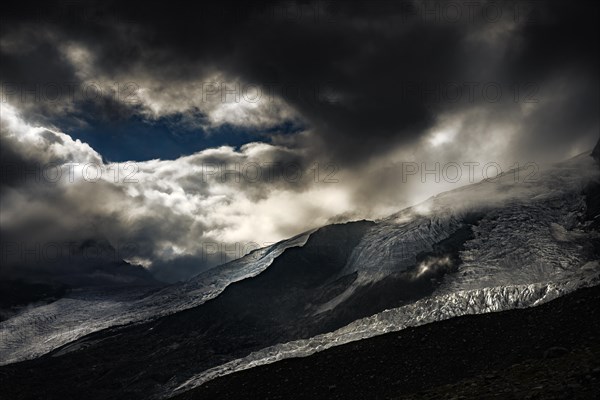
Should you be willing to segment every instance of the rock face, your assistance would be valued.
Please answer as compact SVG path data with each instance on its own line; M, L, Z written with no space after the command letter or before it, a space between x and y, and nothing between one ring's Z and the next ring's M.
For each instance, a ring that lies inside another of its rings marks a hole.
M599 281L600 238L595 223L599 219L594 200L600 173L590 156L576 158L540 173L532 180L518 179L519 174L508 173L491 182L482 182L439 195L380 221L360 221L326 226L257 251L179 284L161 290L118 293L81 293L20 314L0 324L0 355L6 364L47 354L31 361L4 366L0 371L14 377L9 385L26 385L17 378L35 374L36 382L26 384L44 391L47 398L136 398L167 397L190 390L215 377L286 358L309 355L341 344L457 316L535 306Z

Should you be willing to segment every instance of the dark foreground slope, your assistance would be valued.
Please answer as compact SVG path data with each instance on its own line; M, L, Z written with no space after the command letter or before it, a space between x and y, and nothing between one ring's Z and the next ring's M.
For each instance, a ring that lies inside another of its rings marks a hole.
M594 399L600 391L600 286L581 290L538 307L487 314L460 317L388 334L333 348L305 358L290 359L218 378L194 390L178 396L177 400L204 399L408 399L466 398L471 399Z

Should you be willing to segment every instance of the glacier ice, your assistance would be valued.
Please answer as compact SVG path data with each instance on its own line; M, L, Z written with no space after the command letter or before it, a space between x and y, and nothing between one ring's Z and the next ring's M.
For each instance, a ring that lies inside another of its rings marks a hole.
M584 230L583 214L586 206L582 190L589 180L598 178L597 169L592 167L590 157L580 157L545 171L536 182L514 182L508 173L495 182L483 182L438 195L418 207L409 208L382 220L362 238L341 275L356 271L359 276L344 293L321 307L320 312L331 310L347 299L358 286L382 279L392 273L414 267L417 253L430 250L433 244L448 237L459 227L464 216L469 213L481 212L483 216L473 227L474 238L467 241L460 255L462 262L456 273L445 275L443 282L431 296L401 307L387 310L353 322L337 330L310 338L275 345L199 373L182 381L173 380L162 395L168 397L191 389L219 376L292 357L303 357L334 346L386 333L462 315L492 312L538 305L580 288L600 284L600 263L585 248L586 241L598 238L598 232Z
M600 283L598 263L589 266L593 273L584 277L561 282L515 285L467 290L431 297L403 307L387 310L372 316L358 320L336 331L301 340L275 345L250 354L246 357L234 360L207 370L181 383L172 382L159 397L168 398L199 386L217 377L262 365L273 363L287 358L304 357L329 348L387 333L463 315L487 313L539 305L580 288Z
M98 289L76 291L65 297L49 304L26 310L10 319L0 323L0 365L38 357L90 333L115 326L139 322L167 315L197 306L217 296L231 283L257 275L264 270L280 255L288 248L303 246L313 231L309 231L268 247L257 249L243 257L204 272L181 284L172 285L150 295L147 288L119 290Z

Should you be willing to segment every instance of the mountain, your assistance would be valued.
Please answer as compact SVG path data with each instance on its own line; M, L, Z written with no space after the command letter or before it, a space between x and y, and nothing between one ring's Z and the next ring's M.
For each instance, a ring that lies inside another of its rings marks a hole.
M135 265L125 261L123 251L115 248L107 239L90 237L82 240L62 241L51 242L44 246L32 244L8 242L3 250L3 258L9 265L0 272L0 281L17 280L33 284L38 283L52 285L60 284L75 288L94 286L145 285L156 285L160 284L146 269L139 265Z
M34 307L43 304L51 303L66 295L68 291L68 287L64 285L56 283L40 283L28 282L20 280L0 280L0 321L8 319L19 313L26 307Z
M46 304L52 303L66 296L73 291L80 291L84 288L102 288L116 290L129 290L133 287L157 288L165 285L158 281L142 266L131 264L121 259L117 250L105 239L91 239L60 243L50 243L46 248L26 247L17 248L16 243L8 242L3 251L3 259L17 258L18 262L2 270L0 274L0 321Z
M288 359L217 378L195 389L176 396L174 400L223 399L313 399L317 398L340 399L364 398L375 399L431 399L454 398L483 399L594 399L600 390L600 345L597 339L600 335L600 285L576 291L537 307L453 318L445 321L412 328L342 345L305 357Z
M0 357L4 362L0 375L10 377L3 386L13 399L28 397L17 388L27 385L27 393L44 392L47 399L82 398L167 398L187 392L216 377L290 357L307 356L335 346L387 333L467 314L478 314L540 305L579 288L596 285L600 279L600 236L597 225L600 170L588 153L547 168L532 177L527 171L513 170L493 179L446 192L381 220L328 225L262 249L194 277L190 281L160 289L78 292L48 305L36 307L0 323Z

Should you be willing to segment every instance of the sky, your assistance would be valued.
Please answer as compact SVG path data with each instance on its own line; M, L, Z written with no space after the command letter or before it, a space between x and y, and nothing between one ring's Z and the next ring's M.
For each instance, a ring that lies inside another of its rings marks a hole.
M181 1L124 5L117 1L85 2L56 1L36 5L24 2L3 6L0 29L1 139L0 233L3 241L1 279L58 275L49 259L68 254L67 245L87 240L108 241L117 258L144 267L160 280L174 283L250 251L328 223L381 218L438 193L487 178L518 165L531 171L592 149L599 136L598 2L520 1L482 1L256 2L204 2L194 5Z

